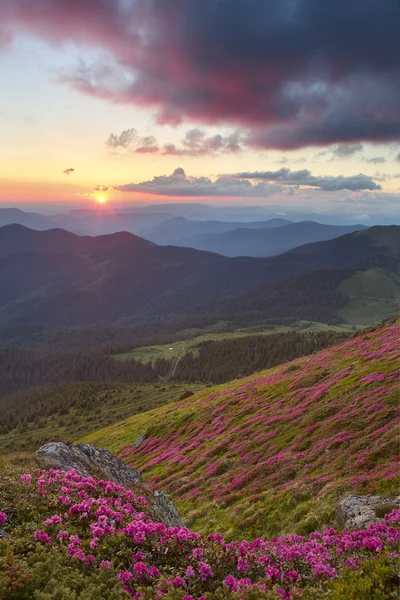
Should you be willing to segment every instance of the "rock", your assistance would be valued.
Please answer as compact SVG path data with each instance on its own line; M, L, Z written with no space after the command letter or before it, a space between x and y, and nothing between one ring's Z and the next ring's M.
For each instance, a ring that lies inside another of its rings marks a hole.
M348 529L352 528L363 529L376 522L382 521L385 515L391 513L395 508L400 509L400 496L396 497L392 497L374 496L370 495L364 496L353 495L345 498L338 503L336 507L336 519L340 527Z
M82 475L87 477L91 476L105 478L112 480L122 486L132 483L138 483L142 482L142 477L138 472L113 455L108 450L97 448L89 444L78 444L75 446L68 446L62 443L48 443L40 448L35 455L49 466L64 471L75 469Z
M154 493L155 501L153 504L153 509L156 516L158 520L172 527L183 527L183 524L179 516L179 514L174 504L166 498L166 496L161 492L157 491Z
M133 444L136 447L140 446L145 440L146 438L145 434L141 434L143 435L139 435L135 440Z
M74 446L68 446L62 443L53 442L45 445L36 452L36 457L43 466L64 471L75 469L82 475L86 477L94 477L113 481L119 485L138 488L138 495L142 495L147 498L151 506L154 519L172 527L184 527L174 504L160 491L153 492L144 484L141 476L136 470L129 466L105 449L97 448L89 444L78 444Z

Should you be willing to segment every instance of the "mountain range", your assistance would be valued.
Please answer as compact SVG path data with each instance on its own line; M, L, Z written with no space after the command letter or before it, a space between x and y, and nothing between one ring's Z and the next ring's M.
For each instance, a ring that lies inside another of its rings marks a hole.
M354 231L365 229L364 225L343 226L322 224L314 221L293 222L289 219L278 217L267 219L238 221L199 219L189 218L181 215L173 216L177 208L169 205L160 208L140 207L128 210L114 210L110 208L72 210L64 214L47 215L31 212L25 212L16 208L0 208L0 226L17 224L41 231L56 228L64 229L78 235L98 236L127 231L161 245L189 247L233 257L238 256L274 256L302 244L331 239Z
M314 222L301 222L297 223L283 223L279 226L252 229L241 227L232 231L218 234L201 234L193 237L184 244L200 250L205 250L218 253L230 257L241 256L264 257L278 255L298 246L314 242L330 240L346 234L366 229L365 225L343 226L326 225Z
M259 322L270 319L299 318L316 310L322 322L336 322L342 318L336 312L347 305L349 296L337 289L358 273L378 273L392 288L389 305L384 311L392 314L396 306L400 252L400 227L375 227L325 242L303 246L276 257L266 258L228 258L215 254L192 249L169 246L162 247L127 232L97 237L78 236L62 230L35 231L16 224L0 228L0 323L3 327L10 324L77 325L106 322L123 324L175 320L201 321L206 315L208 319L234 318L239 322ZM373 295L380 296L379 290Z

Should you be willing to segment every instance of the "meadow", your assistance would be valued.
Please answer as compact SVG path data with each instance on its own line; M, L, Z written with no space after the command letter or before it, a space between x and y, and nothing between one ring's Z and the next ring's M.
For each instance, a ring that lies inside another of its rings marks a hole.
M19 451L34 451L49 441L62 441L66 443L73 443L83 436L111 424L115 424L126 418L180 399L203 388L203 384L166 384L140 385L93 382L81 382L72 384L34 388L22 393L10 397L7 407L3 406L3 423L0 423L0 456ZM10 426L6 427L6 416L15 414L16 426L13 421Z
M323 332L350 333L354 331L353 324L330 325L309 321L297 321L290 325L259 325L246 328L240 328L230 331L227 323L221 322L215 326L203 329L193 329L183 330L166 344L137 347L128 352L121 353L114 355L115 359L123 361L130 360L136 360L146 363L151 363L159 359L176 359L191 351L197 357L200 344L211 341L222 341L248 337L254 335L272 335L277 333L302 332L314 333Z
M55 470L40 471L31 464L32 471L5 469L0 480L0 597L9 600L74 600L122 599L151 600L162 597L166 600L293 600L297 598L312 600L361 600L398 599L395 565L400 537L400 510L394 510L386 515L382 521L358 532L342 531L331 528L305 536L287 535L269 540L259 538L250 542L244 541L226 542L218 530L206 537L185 528L169 527L153 520L151 504L145 489L133 485L131 490L95 477L86 478L73 471L67 473Z
M399 323L395 322L357 336L343 344L237 381L201 391L187 401L177 402L140 415L86 437L85 441L106 447L140 470L149 484L170 494L190 528L203 533L212 533L216 528L229 539L245 536L249 539L262 535L273 536L283 533L305 534L333 523L335 502L343 495L351 493L395 494L398 490L399 382L400 378L398 341L400 337ZM146 440L137 448L132 442L141 434Z

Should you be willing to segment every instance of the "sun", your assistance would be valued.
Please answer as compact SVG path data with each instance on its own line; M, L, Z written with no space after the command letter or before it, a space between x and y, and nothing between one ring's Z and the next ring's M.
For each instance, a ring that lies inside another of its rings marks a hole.
M97 199L98 203L103 204L104 204L106 200L104 196L99 196Z

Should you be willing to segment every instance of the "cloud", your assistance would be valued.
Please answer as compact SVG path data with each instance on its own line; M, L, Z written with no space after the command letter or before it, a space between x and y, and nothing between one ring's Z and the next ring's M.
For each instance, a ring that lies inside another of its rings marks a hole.
M400 162L400 151L399 153L396 157L395 159L396 161Z
M297 171L292 171L287 168L282 168L277 171L249 172L238 173L233 176L241 180L248 180L271 181L283 185L292 185L307 186L330 192L342 190L349 190L353 191L364 190L380 190L381 186L376 184L371 177L361 174L350 176L313 176L310 171L306 169Z
M93 190L93 192L105 192L109 190L109 187L102 185L97 185Z
M160 152L164 155L173 156L186 156L195 157L220 154L240 153L243 149L241 136L236 132L225 136L218 134L211 136L207 136L206 132L198 128L188 130L179 145L171 143L166 143L161 149L155 136L139 137L135 129L124 130L120 135L110 134L106 145L110 148L114 149L121 147L126 149L130 148L134 152L142 154Z
M141 0L3 0L0 4L0 22L14 31L29 31L54 46L73 40L84 53L94 47L99 61L83 62L63 76L63 80L79 91L118 104L130 104L152 109L158 123L177 125L185 121L243 127L248 130L248 144L256 148L296 149L300 147L400 141L400 112L398 106L400 91L400 62L399 9L396 0L336 0L332 2L313 0Z
M63 174L70 175L76 170L73 168L70 168L66 169L63 173Z
M382 164L386 162L386 159L383 157L373 157L371 158L364 158L363 160L368 163L373 164Z
M120 134L110 134L105 146L111 149L123 148L125 149L132 148L133 151L141 154L158 152L159 148L156 140L153 136L139 137L136 130L134 128L125 130Z
M186 134L184 138L181 142L181 147L178 147L174 144L165 144L163 150L163 154L175 156L190 156L194 157L208 155L212 155L222 153L227 154L232 153L234 154L243 151L241 136L237 133L233 133L227 136L223 136L219 134L212 136L207 136L203 130L199 129L190 129Z
M156 139L152 136L148 136L139 140L139 144L137 148L136 147L135 152L143 154L150 153L156 153L160 150L159 149Z
M264 182L253 184L247 180L240 180L231 176L221 176L214 182L210 179L206 177L191 177L186 175L185 171L181 168L177 168L170 176L156 176L152 180L136 184L130 184L118 186L113 186L115 190L121 192L137 192L167 196L204 197L265 197L283 190L282 186L276 185L270 185Z
M340 144L333 150L333 154L339 158L347 158L352 156L356 153L363 150L363 145L360 143L356 144Z
M114 134L110 134L110 135L106 143L107 147L115 149L120 147L124 148L128 148L133 142L137 138L137 134L135 129L129 129L122 131L120 135Z
M150 181L114 186L115 190L121 192L139 192L157 195L172 196L201 197L207 196L246 197L265 197L274 194L292 190L302 186L309 186L327 192L334 192L342 190L358 191L363 190L380 190L381 188L368 176L361 174L349 177L340 176L336 177L328 176L312 176L308 170L292 171L286 168L282 168L277 171L269 171L220 176L214 181L207 177L189 177L182 168L177 168L170 176L156 176Z

